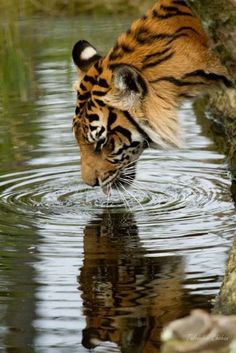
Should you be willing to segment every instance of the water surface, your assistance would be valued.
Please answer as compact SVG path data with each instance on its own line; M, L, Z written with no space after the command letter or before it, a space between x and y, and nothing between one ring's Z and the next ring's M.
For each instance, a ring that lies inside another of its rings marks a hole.
M185 105L179 114L186 137L186 150L161 151L149 150L144 153L138 165L137 181L133 188L122 194L114 193L108 200L100 190L87 187L81 182L79 150L72 135L71 124L74 108L75 95L72 89L75 73L70 57L71 47L77 39L85 38L94 42L104 53L113 43L118 33L127 28L128 19L118 20L113 18L39 19L17 23L20 33L17 52L22 54L31 69L25 72L25 77L31 76L32 81L18 97L16 90L18 86L12 83L5 86L1 93L0 120L0 317L0 351L4 353L64 353L84 353L91 349L95 352L159 352L159 341L160 331L166 323L184 315L196 307L211 310L221 282L230 245L236 229L236 215L230 192L230 179L225 158L218 150L200 123L206 127L207 121L198 121L190 104ZM9 47L7 52L10 59L13 49ZM103 342L97 347L98 341Z

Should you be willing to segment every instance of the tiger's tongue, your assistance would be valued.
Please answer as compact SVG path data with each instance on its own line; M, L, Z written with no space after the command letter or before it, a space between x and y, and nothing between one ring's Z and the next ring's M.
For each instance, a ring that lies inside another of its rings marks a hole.
M102 189L103 193L108 196L111 196L111 188L108 186L103 186Z

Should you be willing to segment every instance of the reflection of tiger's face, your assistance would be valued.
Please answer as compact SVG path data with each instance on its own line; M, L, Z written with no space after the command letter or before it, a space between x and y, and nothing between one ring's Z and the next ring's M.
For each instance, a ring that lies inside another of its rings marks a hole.
M180 130L176 115L176 109L184 98L190 98L202 92L204 86L209 86L212 82L221 81L228 85L227 73L215 56L207 46L207 39L198 20L193 14L185 1L173 0L159 0L147 14L135 22L127 32L119 37L116 44L103 59L98 53L95 48L85 41L78 41L73 48L73 58L80 75L80 81L76 83L75 87L77 91L77 105L74 120L74 132L80 147L82 176L83 180L91 186L99 185L106 190L111 186L118 186L132 183L135 176L135 164L142 151L150 144L161 147L181 145Z
M148 251L138 234L138 226L132 213L110 213L105 211L101 216L96 215L92 221L88 223L84 230L83 246L84 259L78 279L83 303L83 313L86 318L86 327L83 331L83 338L82 343L87 349L91 349L100 344L100 352L120 352L151 353L158 352L161 328L174 319L188 313L194 302L199 304L198 294L194 294L183 287L184 275L184 263L181 256L148 256Z

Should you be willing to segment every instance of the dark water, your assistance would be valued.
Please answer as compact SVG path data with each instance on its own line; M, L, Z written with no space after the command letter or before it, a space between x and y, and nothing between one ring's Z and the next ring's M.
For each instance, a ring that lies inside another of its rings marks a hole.
M21 23L19 48L23 53L27 62L31 67L31 87L25 86L25 92L19 100L15 91L18 78L1 93L0 120L0 322L0 353L63 353L86 352L100 341L104 342L93 352L159 352L159 338L161 329L169 321L189 313L191 309L198 307L210 310L213 306L212 300L217 295L222 278L229 248L236 229L236 215L230 192L230 180L224 155L218 152L214 144L196 119L191 105L186 105L179 113L186 135L186 149L181 151L158 151L150 150L143 155L138 167L137 184L125 194L113 194L109 200L99 191L85 186L80 180L79 155L71 130L75 96L71 87L76 75L70 59L70 50L76 40L83 37L93 41L104 51L112 45L117 34L126 28L126 19L120 24L114 18L96 19L46 20L40 19Z

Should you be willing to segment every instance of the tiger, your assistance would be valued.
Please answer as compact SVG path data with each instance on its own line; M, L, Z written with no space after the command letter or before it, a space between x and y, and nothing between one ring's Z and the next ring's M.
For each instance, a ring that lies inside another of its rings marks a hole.
M183 147L183 141L181 129L177 114L178 109L185 99L191 99L204 92L211 86L216 84L231 87L230 77L226 69L210 47L208 38L200 22L185 0L158 0L144 16L135 21L127 31L119 36L115 44L103 57L92 44L85 40L79 40L72 49L72 57L78 73L78 80L74 85L77 95L75 114L73 120L73 132L80 148L81 164L81 175L84 182L92 187L99 186L106 194L110 194L112 189L132 185L136 175L137 161L144 150L150 147L163 149L168 148L179 148Z
M83 302L83 313L85 317L86 325L82 332L82 345L92 352L109 352L118 353L122 352L149 353L159 352L161 328L173 320L189 313L189 306L193 307L193 302L199 304L199 295L183 287L183 282L185 277L184 258L180 256L164 257L147 257L145 246L140 239L139 230L134 214L130 212L109 213L105 208L103 213L89 222L84 229L83 246L84 260L78 276L78 282ZM95 350L96 346L101 346Z

